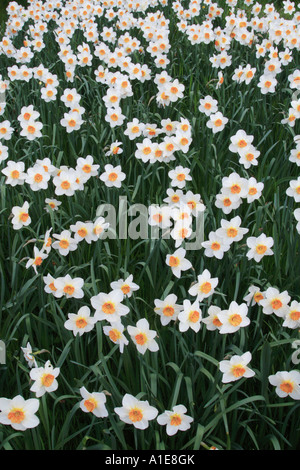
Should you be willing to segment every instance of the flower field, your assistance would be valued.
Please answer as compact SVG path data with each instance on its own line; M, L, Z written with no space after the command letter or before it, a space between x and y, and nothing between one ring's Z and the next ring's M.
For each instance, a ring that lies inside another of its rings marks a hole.
M300 434L300 126L300 4L287 0L271 3L252 0L34 0L8 3L0 32L0 121L1 233L0 256L0 450L157 450L161 451L236 450L299 450Z

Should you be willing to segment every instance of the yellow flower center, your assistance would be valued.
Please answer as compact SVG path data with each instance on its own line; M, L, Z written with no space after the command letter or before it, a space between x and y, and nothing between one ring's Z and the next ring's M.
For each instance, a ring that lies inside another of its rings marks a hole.
M86 173L90 173L91 171L91 165L87 164L85 164L82 168L82 170Z
M108 177L109 181L116 181L118 177L117 173L113 172L109 174Z
M221 247L220 243L216 242L213 242L211 246L211 249L214 251L218 251Z
M286 380L287 381L283 381L280 385L280 388L283 392L288 393L288 394L292 392L294 388L294 385L292 381Z
M254 187L250 188L249 189L248 194L251 195L255 195L257 193L257 189Z
M42 175L38 173L38 175L37 173L34 177L34 181L37 183L39 183L43 180L43 176Z
M229 320L230 324L234 326L239 326L242 321L242 317L238 314L232 314L231 316L230 314Z
M59 241L59 246L63 249L67 249L69 246L69 241L67 239L63 239Z
M200 291L205 294L209 293L211 290L211 283L207 281L203 283L200 287Z
M136 343L140 345L144 345L147 341L147 337L146 334L142 333L140 333L136 335L135 338Z
M246 370L244 366L240 364L239 364L232 366L232 374L236 377L242 377L246 371Z
M72 285L66 285L63 290L64 292L65 293L69 295L72 295L74 293L75 289L76 288Z
M172 267L176 267L178 266L180 262L179 258L174 256L170 256L169 261L169 265Z
M115 313L115 304L109 300L102 305L102 311L106 314L110 314L108 315Z
M271 301L271 305L274 310L277 310L282 307L283 304L282 303L280 300L281 299L274 299Z
M82 329L80 328L85 328L87 326L87 322L85 318L81 317L77 319L75 323L77 328Z
M121 289L124 295L127 295L130 291L130 286L126 284L122 285Z
M247 142L245 140L241 139L238 143L238 146L241 148L243 148L247 146Z
M292 320L294 321L298 321L300 318L300 311L291 311L289 315Z
M18 179L20 175L20 172L17 170L13 170L11 173L11 177L14 179Z
M189 317L188 317L190 322L195 323L199 320L200 316L200 313L196 310L189 312Z
M218 327L222 326L222 324L220 320L219 320L217 316L215 316L212 321L212 322L214 325L214 326Z
M231 193L236 194L240 193L241 189L240 185L236 184L235 183L232 187L231 185Z
M175 311L174 307L170 306L165 306L163 310L163 314L168 317L170 317L174 315Z
M96 226L93 230L93 231L95 235L99 235L103 232L103 228L100 226Z
M259 254L264 254L267 250L267 246L260 244L258 246L257 244L256 251Z
M36 257L34 261L34 263L36 266L40 266L42 263L42 258L40 257Z
M153 218L153 219L156 223L160 223L161 222L163 218L161 214L154 214L152 218Z
M65 190L69 189L71 185L69 181L65 180L66 181L62 181L61 186L61 188Z
M228 198L224 198L223 203L225 207L227 207L231 205L232 203L232 201Z
M19 215L19 219L23 222L26 222L28 220L29 214L24 212Z
M42 377L41 380L43 386L47 387L51 386L55 378L54 375L45 373Z
M253 299L254 297L255 302L257 302L257 303L265 297L259 292L258 292L254 295Z
M182 420L181 416L178 414L176 413L172 415L171 416L170 424L173 426L179 426L181 424Z
M29 125L27 128L27 129L30 134L34 134L36 130L36 129L33 125Z
M227 229L227 236L231 238L233 238L237 236L238 232L238 230L236 228L232 227L231 227Z
M141 410L137 408L132 408L129 412L129 419L133 422L137 422L142 420L143 416L142 410Z
M92 412L97 406L97 402L94 398L90 398L86 400L85 399L84 404L85 408L89 411L87 412Z
M21 423L24 419L25 418L25 414L23 410L19 408L13 408L8 414L8 419L13 423L17 423L17 424Z
M109 336L112 341L115 342L119 339L120 339L121 335L120 331L116 329L111 329L109 332Z
M184 239L185 238L187 237L188 233L188 229L186 228L182 228L179 233L180 238Z
M84 238L87 234L88 233L87 229L83 227L84 228L80 228L77 232L80 237Z

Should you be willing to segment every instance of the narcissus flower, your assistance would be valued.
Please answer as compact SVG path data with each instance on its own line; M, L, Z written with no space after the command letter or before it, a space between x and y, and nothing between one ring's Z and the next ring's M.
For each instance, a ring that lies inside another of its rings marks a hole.
M155 407L149 405L149 402L140 400L133 396L129 394L125 394L122 401L122 407L118 407L114 408L115 413L117 413L121 420L128 424L132 424L136 428L142 430L146 429L149 425L149 421L154 419L157 417L158 411Z
M71 233L69 230L62 230L64 231L59 234L53 234L53 236L57 241L53 242L52 247L57 250L58 250L61 255L64 256L68 255L70 251L75 251L77 248L77 242L76 240L72 238Z
M48 360L44 367L40 367L34 368L30 371L30 377L34 382L30 389L31 391L35 392L37 398L42 397L46 392L50 393L58 389L58 383L56 379L60 372L60 368L53 368L52 364Z
M237 331L242 327L246 327L250 324L250 320L248 316L248 309L247 305L243 302L240 306L233 300L230 304L228 309L222 311L218 314L218 318L222 324L219 330L220 334L224 334L233 333Z
M294 198L295 202L300 202L300 177L298 177L297 180L291 180L289 183L289 187L286 191L286 194L289 196Z
M78 310L77 314L73 313L68 313L68 320L64 324L65 328L72 331L75 337L78 333L80 337L85 333L91 331L94 327L94 326L97 321L95 318L90 316L90 310L87 306L83 306Z
M45 207L46 212L54 211L58 210L58 207L62 204L61 201L59 201L53 198L47 198L46 197L45 202L47 205Z
M6 120L0 123L0 139L9 140L10 140L14 131L14 130L11 126L10 122L7 120Z
M249 294L246 295L243 300L247 303L247 306L253 306L257 304L260 305L261 299L262 301L265 297L265 293L263 292L261 292L260 288L254 285L251 285L249 288Z
M133 275L131 274L124 280L125 279L120 279L117 281L112 281L110 285L113 290L120 289L125 297L129 298L132 296L133 292L137 291L140 287L135 283L133 281Z
M206 324L206 326L207 330L211 331L218 330L221 328L222 324L218 317L219 313L221 312L221 308L220 307L211 305L208 309L208 316L204 318L202 318L202 322Z
M70 133L74 131L79 130L82 125L84 122L80 113L72 111L68 113L64 113L64 117L60 122L61 126L65 127L67 133Z
M108 412L105 405L106 401L106 395L102 392L95 392L89 393L85 387L81 387L79 391L83 399L80 402L80 407L83 412L87 413L91 413L99 418L103 418L108 416Z
M43 137L41 131L43 127L42 123L37 121L31 120L24 124L20 133L21 136L25 137L29 140L31 141L37 138Z
M278 82L276 78L271 74L270 73L266 73L266 74L261 75L259 82L257 86L261 89L261 92L262 94L273 93L275 92L275 89Z
M300 372L295 370L296 371L280 371L275 374L268 377L270 384L276 387L275 392L280 398L284 398L288 396L296 400L300 400Z
M215 204L216 207L222 209L222 210L224 214L228 214L233 211L232 210L236 209L241 205L242 201L241 196L240 198L238 194L231 194L225 193L223 189L221 193L216 195L216 199Z
M35 367L37 367L37 364L35 358L32 354L32 348L29 342L27 342L26 347L21 347L21 349L24 355L25 360L27 361L28 365L30 368Z
M191 262L185 258L186 252L186 250L182 248L178 248L173 254L168 254L166 257L166 264L171 267L173 274L178 278L182 277L181 276L181 271L185 271L191 268L192 266Z
M91 177L93 176L97 176L98 174L99 165L95 164L94 165L94 160L92 156L88 155L84 158L80 157L77 159L76 166L75 170L81 172L85 179L87 180Z
M161 324L165 327L169 322L173 320L174 322L177 318L180 310L181 310L181 306L177 304L176 305L177 297L175 294L169 294L164 300L156 299L154 301L155 306L154 310L159 316L160 314Z
M34 256L27 261L26 265L26 269L27 269L32 266L36 274L37 274L37 267L41 265L44 259L48 258L48 254L43 252L45 251L43 250L39 250L35 245L34 247Z
M79 277L77 278L72 278L68 273L66 276L57 278L50 282L49 286L51 290L55 297L59 298L63 296L70 298L76 298L78 299L84 297L84 293L82 289L84 283L83 279Z
M93 231L95 225L91 222L83 222L79 221L74 224L70 225L70 229L74 234L74 239L76 244L84 240L89 244L96 239L99 239L95 235Z
M13 217L12 220L13 228L14 230L18 230L22 228L23 226L27 226L31 223L31 219L29 215L29 204L26 200L21 208L19 205L12 208L12 213Z
M76 189L78 189L78 184L77 182L78 176L77 172L73 169L64 168L64 169L59 171L59 172L53 179L53 183L55 186L55 194L59 196L63 195L70 196L74 195Z
M186 181L190 181L193 179L192 178L189 173L190 173L190 169L188 168L184 168L183 166L179 165L174 170L170 170L168 174L168 175L171 180L171 186L173 187L184 188L186 184Z
M224 255L224 253L228 251L230 248L230 244L228 240L216 234L216 232L210 232L209 235L209 240L202 242L201 244L204 249L204 255L208 257L214 257L218 259L222 259Z
M144 318L137 322L135 327L130 325L126 328L128 332L136 346L138 351L143 355L148 350L152 352L158 351L159 347L157 343L154 339L158 333L154 330L150 330L149 326L149 322Z
M254 200L259 199L262 193L262 191L264 187L264 183L260 182L256 182L258 181L253 177L250 177L248 181L248 186L247 201L248 203L252 203Z
M199 306L199 303L196 299L193 304L186 298L183 303L183 310L180 311L178 315L179 325L179 331L184 332L190 328L197 333L199 331L201 326L202 312Z
M249 351L240 356L238 355L231 356L230 360L224 360L219 362L220 371L223 372L222 382L227 383L241 379L242 377L249 378L254 376L255 372L248 367L248 363L251 361L252 357L251 353Z
M29 184L31 189L31 190L36 191L43 189L45 189L44 190L48 188L48 181L50 180L50 176L49 172L46 172L44 168L40 165L39 164L35 164L32 168L28 168L27 173L25 180L25 183Z
M200 99L199 111L207 116L210 116L213 112L213 114L217 112L218 110L218 104L217 100L213 99L209 94L202 99Z
M126 345L128 345L129 341L128 340L123 333L124 329L125 329L121 322L117 321L118 322L113 322L108 326L104 326L103 329L104 334L109 337L111 341L119 346L119 349L120 353L123 353L125 344Z
M229 145L229 150L234 153L239 153L244 149L248 147L253 142L254 136L252 135L247 135L245 131L243 130L239 130L235 135L230 138L231 142L230 147Z
M193 418L185 414L187 412L187 408L183 405L175 405L171 411L167 410L163 413L158 416L157 419L158 424L162 425L166 425L166 431L169 436L173 436L179 431L185 431L190 429Z
M237 216L228 221L224 219L221 219L221 228L217 229L216 234L225 239L231 244L231 243L239 241L243 238L244 234L248 233L249 229L240 227L241 223L241 217Z
M127 315L129 312L129 307L121 303L123 302L124 296L123 292L119 289L115 289L117 290L113 290L107 294L101 292L95 296L90 299L92 305L95 310L95 318L100 321L106 320L110 323L113 323L119 321L121 316Z
M253 259L257 262L261 261L264 256L269 256L273 255L273 251L271 249L274 243L273 237L268 237L263 233L258 237L251 237L247 238L246 242L249 249L246 255L248 259Z
M25 400L22 396L18 395L11 399L4 398L0 398L0 423L4 425L11 425L12 428L18 431L24 431L29 428L33 428L39 425L39 418L35 414L39 407L39 400L35 398Z
M218 278L213 278L212 279L210 271L206 269L201 273L203 274L198 275L197 282L191 286L188 292L189 294L193 296L197 296L197 300L200 302L205 298L209 297L210 296L214 293L215 288L218 284Z
M276 316L281 317L285 317L288 312L288 304L291 298L286 290L281 293L277 288L269 287L264 294L264 299L260 300L260 304L263 308L263 313L270 315L270 314L275 313Z
M284 319L282 326L287 327L293 329L299 328L300 326L300 302L294 301L290 302L292 303L288 306L288 311L285 316Z
M126 178L126 174L125 173L121 171L121 166L119 165L115 167L114 167L110 164L106 164L104 170L105 168L105 172L103 172L100 176L101 181L103 181L107 187L115 187L120 188L121 186L121 182Z
M11 160L7 162L7 166L2 170L0 171L7 177L4 183L13 186L25 184L24 183L26 177L26 173L24 171L25 167L24 162L15 162Z
M210 114L209 119L206 124L208 128L210 128L214 134L221 132L225 127L225 126L228 122L228 118L224 117L222 113L218 111L214 114Z

